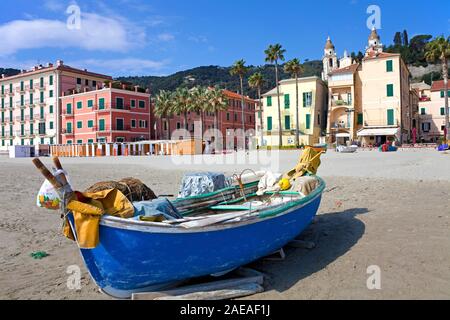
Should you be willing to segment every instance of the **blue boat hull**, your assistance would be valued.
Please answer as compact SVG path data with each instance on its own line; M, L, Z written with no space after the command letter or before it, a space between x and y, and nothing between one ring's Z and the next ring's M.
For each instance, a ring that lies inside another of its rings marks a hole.
M100 244L94 249L81 249L81 253L92 277L100 288L105 292L113 296L121 298L128 298L133 293L162 287L166 284L201 276L216 274L234 269L266 256L281 248L296 237L310 224L316 213L320 204L322 191L313 197L307 202L291 208L281 214L247 223L227 226L213 227L195 231L183 230L165 232L149 227L120 226L109 223L100 223Z

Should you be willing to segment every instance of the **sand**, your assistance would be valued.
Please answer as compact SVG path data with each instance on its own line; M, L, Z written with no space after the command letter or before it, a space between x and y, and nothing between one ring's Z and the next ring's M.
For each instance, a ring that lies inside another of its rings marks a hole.
M319 172L328 184L316 221L304 232L303 237L316 243L315 249L288 249L286 260L278 262L268 261L255 262L252 266L268 275L265 292L249 299L450 299L450 240L449 236L450 218L450 155L428 150L384 154L377 152L362 152L355 154L339 154L332 152L325 154ZM1 178L0 193L0 299L109 299L98 291L84 266L76 245L62 236L59 213L37 208L35 196L43 180L28 159L11 159L0 157ZM179 166L169 157L62 159L74 186L81 191L99 180L118 179L129 176L139 177L158 194L176 194L183 174L190 171L223 171L234 174L245 168L260 169L260 164L221 165L204 163L218 158L210 156L205 158L196 157L196 161L203 160L200 164ZM67 266L79 265L82 273L82 290L68 290L67 285ZM381 290L367 289L367 268L372 265L380 266L381 273ZM287 150L278 155L280 171L286 171L295 165L299 153ZM41 260L33 260L29 254L35 251L45 251L51 255Z

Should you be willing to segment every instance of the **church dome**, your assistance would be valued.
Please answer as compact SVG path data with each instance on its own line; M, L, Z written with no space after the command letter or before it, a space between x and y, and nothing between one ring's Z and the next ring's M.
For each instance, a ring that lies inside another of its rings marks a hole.
M325 47L326 50L335 49L335 47L331 41L330 37L328 37Z
M369 37L369 40L380 40L380 36L378 34L376 30L376 28L373 28Z

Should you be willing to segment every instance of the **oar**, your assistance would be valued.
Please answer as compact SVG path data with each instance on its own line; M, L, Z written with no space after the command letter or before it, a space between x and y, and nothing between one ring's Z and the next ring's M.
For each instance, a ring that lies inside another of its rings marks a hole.
M46 179L47 180L51 183L53 187L57 190L61 189L62 187L61 183L57 180L55 176L50 172L40 160L41 159L36 158L32 160L33 163L36 167Z
M62 186L64 186L68 185L67 177L65 175L63 171L64 171L60 161L58 157L56 156L54 157L53 158L53 162L55 166L56 169L61 171L58 175L58 177L61 182Z

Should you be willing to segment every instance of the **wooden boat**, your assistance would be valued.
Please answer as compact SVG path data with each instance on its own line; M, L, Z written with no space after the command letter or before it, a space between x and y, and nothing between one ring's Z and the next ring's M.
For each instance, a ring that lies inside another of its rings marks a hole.
M311 222L318 210L326 183L318 176L319 186L307 196L296 192L287 191L277 192L268 192L260 196L256 194L258 181L236 185L208 194L175 200L173 204L181 215L182 219L152 222L108 216L103 216L99 225L99 244L93 249L80 249L85 264L91 276L102 291L117 298L128 298L134 293L164 289L180 281L202 276L224 274L270 254L283 247L298 236ZM42 174L52 184L66 204L73 193L58 158L54 157L55 168L61 172L55 177L38 158L32 161ZM77 236L72 212L66 212L73 235Z
M91 276L103 292L118 298L128 298L134 293L161 289L176 282L196 277L225 273L268 255L281 248L294 239L311 223L319 207L325 184L319 177L320 186L306 197L296 193L288 192L256 197L256 183L245 184L244 198L239 187L231 187L206 195L177 200L173 203L186 218L168 223L147 222L108 216L104 216L100 223L100 244L94 249L79 249ZM213 206L218 207L235 206L223 214L210 214ZM244 202L257 203L249 200L261 200L258 207L246 209L238 206ZM73 217L69 214L69 219L73 232Z

